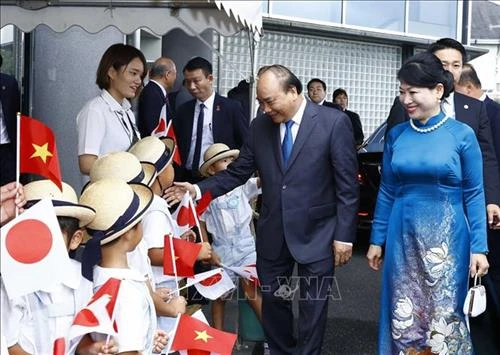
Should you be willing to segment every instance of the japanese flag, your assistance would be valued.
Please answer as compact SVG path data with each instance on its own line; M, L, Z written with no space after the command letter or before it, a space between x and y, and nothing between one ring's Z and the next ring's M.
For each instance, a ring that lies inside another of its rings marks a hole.
M158 124L154 129L151 134L151 136L155 136L159 138L165 137L167 133L166 114L166 106L165 104L162 108L159 119Z
M220 268L194 275L194 278L187 278L187 285L194 285L198 292L203 296L209 299L214 300L219 298L226 293L234 289L235 286L228 274L221 268Z
M69 337L73 349L79 342L79 338L83 335L91 333L97 333L111 335L116 335L118 328L114 320L114 309L117 301L121 280L113 278L110 278L106 283L101 286L93 296L85 308L84 308L77 313L69 331ZM74 340L78 338L78 342Z
M259 281L255 264L251 264L253 265L249 265L241 267L231 267L224 265L222 265L223 267L232 271L241 277L250 281L256 286L260 286L260 281Z
M190 192L186 192L178 206L178 207L172 216L177 222L179 235L182 235L193 227L199 224L198 220L192 199L189 193Z
M51 200L43 199L25 212L4 226L0 229L1 247L1 271L8 297L12 299L40 290L49 290L58 284L63 283L71 277L71 268L69 258Z

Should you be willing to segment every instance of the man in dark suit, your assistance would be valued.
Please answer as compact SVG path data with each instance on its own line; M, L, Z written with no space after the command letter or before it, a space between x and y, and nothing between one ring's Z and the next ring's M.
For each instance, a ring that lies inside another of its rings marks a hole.
M172 118L172 111L168 99L168 94L173 88L177 75L175 63L169 58L161 57L155 61L149 71L149 82L141 92L139 99L139 108L137 121L139 130L142 137L148 136L160 125L160 117L165 119L165 126Z
M262 322L272 354L320 354L326 323L329 294L335 265L342 265L350 261L356 230L356 221L359 193L356 181L357 161L351 124L347 117L339 111L317 105L306 101L302 94L302 84L292 72L279 64L260 68L257 83L257 97L263 114L253 120L248 138L240 151L239 157L224 171L195 185L178 183L166 193L167 201L175 202L181 199L185 189L198 198L204 191L211 191L213 198L221 195L244 183L257 170L261 179L262 189L262 207L256 230L257 268L263 296ZM289 285L295 264L298 264L299 306L298 338L294 337L292 303L294 285Z
M475 353L479 355L484 354L500 353L500 340L495 332L496 326L500 321L500 229L488 229L488 259L490 266L488 273L483 279L483 283L487 289L488 303L488 308L486 312L478 317L471 319L471 333L475 348ZM459 93L475 98L485 103L490 123L497 160L500 160L500 105L491 99L483 92L481 82L473 66L466 63L463 66L459 82L455 85L455 90Z
M173 123L181 159L183 166L176 169L176 180L194 182L202 180L198 170L203 161L203 154L210 145L216 143L224 143L232 149L239 149L248 133L249 121L239 102L222 97L214 92L213 85L212 64L205 59L200 57L195 57L186 64L183 70L185 85L188 91L196 98L185 103L178 108Z
M471 127L474 131L478 140L482 154L483 162L483 174L485 194L487 206L488 220L490 227L500 227L500 182L499 169L492 142L492 138L491 129L485 105L483 102L459 93L452 92L442 103L442 109L448 115L455 118ZM441 61L445 69L450 71L453 75L455 84L459 82L464 60L466 57L466 51L462 44L451 38L442 38L430 46L428 51L436 55ZM403 110L399 110L392 108L389 116L387 120L387 129L386 133L396 124L409 120L408 114ZM401 105L399 100L395 100L394 105Z
M341 88L337 88L333 93L332 98L334 104L338 106L340 110L347 114L351 121L353 128L355 142L357 148L361 147L364 140L364 136L362 128L362 124L359 115L355 112L351 111L347 109L348 105L348 96L346 90Z
M313 78L308 82L307 87L307 91L309 99L316 104L325 106L339 109L339 106L333 103L326 101L326 97L327 89L326 83L322 80L318 78Z
M0 185L3 185L16 179L16 143L17 139L16 128L16 120L17 114L20 110L20 93L16 79L11 75L0 73ZM3 59L0 54L0 69L2 65Z

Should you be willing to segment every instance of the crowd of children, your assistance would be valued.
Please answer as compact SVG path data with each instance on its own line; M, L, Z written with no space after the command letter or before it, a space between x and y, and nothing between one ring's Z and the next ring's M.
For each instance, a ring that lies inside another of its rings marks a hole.
M194 231L181 234L166 202L162 197L163 191L174 182L172 159L176 143L170 138L147 137L138 141L126 152L109 153L98 158L93 164L89 174L90 180L84 187L79 200L72 187L63 182L62 192L51 180L41 180L28 183L22 188L2 188L2 224L13 217L11 211L13 207L28 208L45 198L52 201L67 251L71 259L71 278L54 288L37 291L19 298L10 298L1 282L1 313L2 346L8 348L8 354L53 354L55 342L61 337L67 340L66 349L76 348L76 354L148 354L165 352L169 335L173 331L177 315L186 313L186 299L179 294L179 278L163 274L165 239L165 235L192 241ZM231 267L253 265L256 260L254 239L250 229L252 210L249 201L259 193L259 181L256 177L243 186L212 201L202 218L200 233L213 243L202 242L197 260L215 265ZM77 313L87 305L93 294L111 278L121 280L119 293L114 306L113 319L119 330L113 337L92 332L76 339L77 344L72 344L68 334ZM238 154L238 150L231 150L223 144L214 144L206 151L200 173L206 177L224 169ZM261 312L260 293L252 283L244 281L241 286L260 320ZM223 329L225 295L212 304L212 319L216 328ZM17 192L18 200L3 200L12 194L11 190ZM75 253L84 243L83 252ZM237 276L228 270L235 281Z

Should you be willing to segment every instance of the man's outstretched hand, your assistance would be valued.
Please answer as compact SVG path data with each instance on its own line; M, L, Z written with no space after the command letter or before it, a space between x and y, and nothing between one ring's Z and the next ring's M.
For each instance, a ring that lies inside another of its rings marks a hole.
M195 198L196 194L196 190L193 184L186 182L174 182L174 184L170 187L163 191L163 197L170 206L180 202L187 190L193 199Z

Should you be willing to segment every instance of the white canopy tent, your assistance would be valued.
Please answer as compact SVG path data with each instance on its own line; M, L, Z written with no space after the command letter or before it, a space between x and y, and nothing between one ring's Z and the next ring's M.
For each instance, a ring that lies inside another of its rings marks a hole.
M262 30L261 5L260 1L242 1L194 0L177 1L173 0L138 0L134 1L94 0L87 1L71 0L22 1L2 0L0 7L0 22L2 27L11 24L15 25L24 32L31 32L37 25L44 24L57 32L61 32L73 26L79 26L91 33L96 33L109 26L113 26L119 29L123 34L129 34L140 28L146 28L158 35L162 35L175 28L185 28L185 23L198 34L210 27L223 35L230 35L242 29L247 29L258 38Z
M202 0L91 0L87 1L75 0L41 0L37 1L7 0L2 0L0 7L0 26L14 25L24 32L31 32L39 25L45 25L57 32L62 32L74 26L78 26L90 33L97 33L110 26L114 27L124 34L131 34L139 29L146 29L157 35L161 36L176 28L180 28L199 38L202 42L211 47L200 35L204 31L210 28L225 36L231 35L243 30L248 32L251 66L250 82L252 86L255 70L255 47L262 34L261 1L247 0L240 1ZM217 54L223 59L222 55L215 50Z

